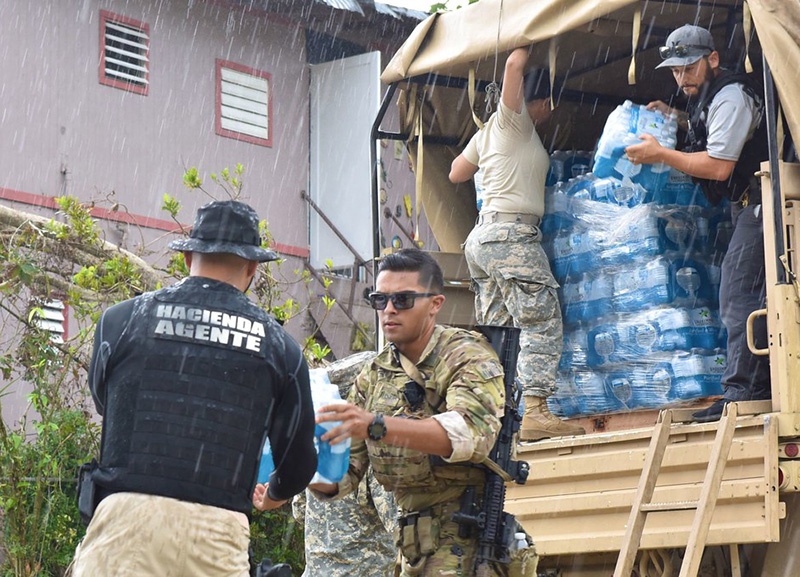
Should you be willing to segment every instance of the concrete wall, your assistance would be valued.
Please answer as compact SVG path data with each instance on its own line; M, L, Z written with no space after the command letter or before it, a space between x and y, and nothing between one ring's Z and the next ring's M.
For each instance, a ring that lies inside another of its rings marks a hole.
M347 28L354 15L331 9L331 25L317 13L268 14L224 0L5 0L0 3L0 202L19 210L50 217L55 214L54 196L73 195L92 206L106 240L136 253L155 265L165 265L170 254L165 248L177 226L161 208L165 192L175 196L184 204L179 220L190 225L197 207L210 199L203 192L186 190L181 181L186 168L198 166L207 190L218 199L226 195L208 176L241 162L245 167L243 200L253 205L269 225L275 247L287 260L278 275L291 279L308 253L308 208L299 195L309 183L309 82L306 29L346 35L357 29L365 50L382 50L384 61L401 42L413 22L370 25L364 18ZM215 131L216 99L216 64L219 59L271 75L272 124L271 147L220 136ZM149 86L146 96L100 83L101 19L102 11L149 27ZM388 207L401 207L403 194L413 194L413 177L404 153L395 154L392 142L383 149ZM299 341L310 331L309 317L299 316L287 322L286 329ZM23 387L3 407L4 417L20 414L27 392ZM309 299L305 287L296 284L289 294L303 303ZM393 222L382 221L387 245L398 231ZM433 239L423 219L422 238L430 248ZM411 220L403 213L404 225L410 228Z

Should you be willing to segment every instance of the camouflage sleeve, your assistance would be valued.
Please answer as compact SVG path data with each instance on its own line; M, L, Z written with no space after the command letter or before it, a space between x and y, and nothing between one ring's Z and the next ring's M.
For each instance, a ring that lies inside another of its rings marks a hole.
M464 332L453 338L443 349L437 371L436 380L447 384L445 394L447 410L457 412L464 420L468 433L474 441L473 453L467 460L473 462L480 462L487 457L493 446L500 428L500 419L503 413L505 396L502 365L489 344L481 337Z

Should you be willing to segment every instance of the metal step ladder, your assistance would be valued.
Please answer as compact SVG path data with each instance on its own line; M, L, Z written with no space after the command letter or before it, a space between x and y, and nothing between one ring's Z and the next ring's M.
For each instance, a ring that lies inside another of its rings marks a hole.
M727 403L718 426L699 500L673 503L651 503L671 432L673 415L671 410L664 410L660 412L647 454L627 525L613 577L631 577L648 512L659 511L696 510L690 531L679 577L693 577L697 575L705 546L725 467L729 454L736 425L737 413L737 403ZM736 553L733 546L731 553Z

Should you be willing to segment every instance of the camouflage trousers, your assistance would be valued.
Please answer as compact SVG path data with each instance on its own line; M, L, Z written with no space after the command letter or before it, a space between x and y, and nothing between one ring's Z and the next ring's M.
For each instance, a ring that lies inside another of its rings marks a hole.
M459 536L459 525L451 520L451 515L459 509L459 504L457 502L433 507L431 514L418 517L400 515L399 525L395 533L395 541L401 552L395 574L404 577L470 576L475 574L474 568L477 543L475 538L463 538ZM488 574L499 577L501 573L491 572ZM420 538L420 534L426 535L426 539Z
M491 325L513 325L521 329L517 376L522 384L524 394L540 397L549 397L555 390L557 369L563 345L563 327L557 292L558 284L552 274L547 257L541 246L541 232L537 226L513 223L487 223L474 227L463 246L472 281L471 287L474 292L477 323Z
M459 536L459 525L450 518L460 505L456 502L438 506L431 509L431 516L426 518L430 525L430 535L424 540L419 538L419 533L427 531L427 527L422 527L418 524L420 517L411 516L415 524L406 523L405 518L401 513L399 525L395 532L395 539L401 552L398 565L395 569L395 576L404 577L471 577L476 575L476 556L478 548L477 537L464 538ZM480 570L481 577L535 577L538 557L532 543L529 548L512 554L512 563L508 565L489 563ZM432 551L419 551L428 546Z

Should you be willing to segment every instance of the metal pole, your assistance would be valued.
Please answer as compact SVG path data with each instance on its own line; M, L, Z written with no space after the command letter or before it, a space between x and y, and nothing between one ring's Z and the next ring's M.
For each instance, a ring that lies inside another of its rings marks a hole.
M765 117L769 155L770 179L772 190L772 194L775 223L775 254L778 285L788 283L785 269L781 259L785 252L783 210L780 176L780 153L777 140L777 119L774 80L765 57L762 56L763 66L765 105Z

